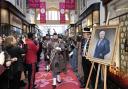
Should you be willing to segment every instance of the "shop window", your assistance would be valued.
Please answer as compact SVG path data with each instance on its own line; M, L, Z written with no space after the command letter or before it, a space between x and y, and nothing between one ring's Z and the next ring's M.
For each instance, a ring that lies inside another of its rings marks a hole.
M1 9L1 23L8 23L9 21L9 15L7 10L5 9Z
M22 31L23 30L19 28L14 26L10 26L9 24L0 24L0 35L3 35L1 36L5 35L5 36L17 34L15 35L21 35Z
M90 14L87 18L87 24L88 28L90 26L92 26L92 14Z
M10 13L10 24L17 27L22 28L22 23L21 19L14 15L15 14Z
M9 31L9 25L7 24L1 24L0 27L0 35L1 35L4 36L2 35L8 36L10 32Z
M100 21L99 15L99 11L94 11L93 14L93 25L99 25L99 19Z
M10 28L10 35L21 35L22 33L22 29L12 26Z

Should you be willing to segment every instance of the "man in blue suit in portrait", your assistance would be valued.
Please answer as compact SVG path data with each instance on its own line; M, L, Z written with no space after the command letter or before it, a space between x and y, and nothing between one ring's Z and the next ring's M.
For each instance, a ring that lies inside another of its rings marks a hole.
M94 57L97 58L104 59L105 55L107 55L110 51L110 44L109 40L105 38L105 31L100 31L99 36L100 39L98 41L96 45L95 52L94 53Z

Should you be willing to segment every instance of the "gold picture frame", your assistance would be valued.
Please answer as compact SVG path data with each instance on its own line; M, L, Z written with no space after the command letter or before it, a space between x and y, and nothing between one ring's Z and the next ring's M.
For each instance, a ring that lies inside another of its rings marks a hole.
M87 56L86 56L89 60L97 63L106 64L108 65L112 63L113 58L115 50L117 37L118 33L117 35L118 30L118 26L100 26L98 27L94 27L93 31L92 32L90 43L89 48L87 54ZM99 35L101 31L101 35L103 33L105 33L105 38L100 41L99 40L100 36Z

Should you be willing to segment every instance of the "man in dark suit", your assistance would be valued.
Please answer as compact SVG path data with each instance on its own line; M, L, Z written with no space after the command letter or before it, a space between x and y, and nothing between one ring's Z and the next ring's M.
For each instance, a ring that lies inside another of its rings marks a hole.
M95 49L94 56L96 58L104 59L104 56L108 54L110 51L110 44L109 40L105 38L105 31L101 31L99 34L100 39L98 41Z
M89 43L91 35L91 33L90 28L84 28L83 34L83 38L81 43L82 55L82 66L84 75L83 78L84 76L83 82L81 79L81 88L84 88L86 85L89 74L91 66L91 62L86 58L86 54L88 51Z

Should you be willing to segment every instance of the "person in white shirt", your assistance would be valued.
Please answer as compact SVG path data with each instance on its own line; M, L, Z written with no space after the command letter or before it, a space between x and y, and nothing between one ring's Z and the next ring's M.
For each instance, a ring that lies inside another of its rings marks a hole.
M86 85L89 74L91 65L90 61L86 58L86 55L88 51L89 43L91 35L91 33L90 28L84 28L83 34L83 38L81 43L82 45L81 44L82 54L82 66L84 74L84 78L82 82L81 80L81 88L84 88Z

